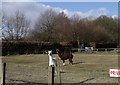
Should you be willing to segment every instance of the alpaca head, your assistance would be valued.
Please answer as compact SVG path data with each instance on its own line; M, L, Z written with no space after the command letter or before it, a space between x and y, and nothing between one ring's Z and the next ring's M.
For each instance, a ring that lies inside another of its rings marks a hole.
M50 50L49 52L48 50L48 55L52 55L52 50Z
M58 49L56 49L56 53L59 54L60 54L60 50Z

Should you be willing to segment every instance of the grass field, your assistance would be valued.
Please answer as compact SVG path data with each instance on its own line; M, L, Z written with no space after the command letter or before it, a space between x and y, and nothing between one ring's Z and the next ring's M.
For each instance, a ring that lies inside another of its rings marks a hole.
M56 69L60 68L59 69L61 73L61 82L64 83L118 83L118 78L113 78L109 77L109 69L117 69L118 67L118 54L116 53L95 53L91 54L79 53L74 53L74 60L73 58L74 64L69 66L68 61L66 61L66 65L64 66L62 66L62 61L60 61L60 67L56 67L58 68ZM34 54L30 55L23 55L7 56L3 57L3 61L7 63L6 72L6 83L47 83L48 81L48 58L47 54ZM57 80L57 74L55 74L55 83ZM59 57L55 54L52 55L57 58Z

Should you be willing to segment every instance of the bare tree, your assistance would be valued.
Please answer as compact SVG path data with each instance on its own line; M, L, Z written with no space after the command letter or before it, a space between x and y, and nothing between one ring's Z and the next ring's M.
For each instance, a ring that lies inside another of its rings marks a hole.
M53 37L54 30L54 26L55 18L57 14L55 13L56 12L51 9L46 10L43 14L40 15L36 23L35 24L34 29L32 33L33 33L33 37L37 40L39 40L48 41L48 42L53 40L54 35Z
M25 38L27 34L27 33L30 23L31 22L27 20L24 14L19 11L16 11L15 16L10 16L9 18L7 17L8 18L3 18L2 25L2 34L4 39L7 40L21 40L25 39Z
M110 37L108 41L109 42L116 42L117 44L118 38L118 21L119 21L116 17L116 19L111 18L113 17L104 16L106 15L103 15L99 16L95 21L94 19L94 23L98 26L103 27L108 33L108 34Z
M80 30L79 26L80 16L77 14L75 14L70 18L71 22L71 26L72 36L70 36L74 39L72 40L75 41L79 40L79 30Z
M57 17L56 16L55 29L56 37L57 41L70 41L71 39L71 31L70 26L71 26L69 18L68 18L64 12L60 12L62 13L59 13Z
M2 40L2 26L3 16L3 12L1 12L0 15L0 40Z

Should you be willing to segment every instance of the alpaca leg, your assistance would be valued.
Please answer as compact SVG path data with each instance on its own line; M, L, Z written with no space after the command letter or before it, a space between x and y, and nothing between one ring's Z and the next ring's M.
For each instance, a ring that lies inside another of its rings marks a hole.
M65 60L63 60L63 67L65 64Z
M72 58L71 60L71 64L73 64Z
M63 63L63 66L65 66L65 63Z
M55 69L55 74L57 74L57 71Z
M69 64L71 64L70 59L69 60Z
M73 64L73 61L71 59L71 64Z
M69 64L73 64L73 63L72 59L69 59Z

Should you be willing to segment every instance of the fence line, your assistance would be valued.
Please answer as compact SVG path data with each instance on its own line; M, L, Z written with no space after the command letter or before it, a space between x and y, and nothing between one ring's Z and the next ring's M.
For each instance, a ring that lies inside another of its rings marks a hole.
M113 51L117 52L118 50L118 48L94 48L93 51L106 51L104 52L109 51ZM73 47L72 52L78 52L78 48L74 48ZM86 51L85 48L83 48L79 50L81 51L79 52Z

